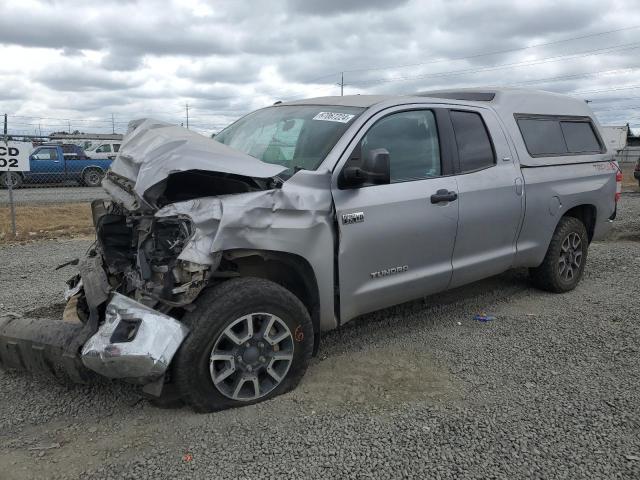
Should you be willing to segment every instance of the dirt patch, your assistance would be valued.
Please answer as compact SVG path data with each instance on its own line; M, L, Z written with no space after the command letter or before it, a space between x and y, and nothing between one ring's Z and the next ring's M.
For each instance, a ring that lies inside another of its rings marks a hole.
M637 233L627 233L618 235L616 239L614 240L621 241L629 241L640 242L640 232L635 232Z
M433 358L426 351L410 350L399 351L393 348L384 348L379 350L351 352L342 355L329 357L310 367L297 394L310 399L320 399L328 405L349 404L391 404L399 402L422 401L435 401L456 398L461 396L449 372L437 366Z
M17 235L13 237L11 224L10 207L0 207L0 243L8 243L33 239L74 237L93 233L93 229L90 204L86 203L70 203L66 204L34 205L16 206L16 225Z

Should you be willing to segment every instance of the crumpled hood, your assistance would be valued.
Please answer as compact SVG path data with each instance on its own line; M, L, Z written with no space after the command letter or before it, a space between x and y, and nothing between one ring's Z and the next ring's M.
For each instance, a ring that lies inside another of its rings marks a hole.
M212 139L178 126L152 119L141 119L130 122L128 131L123 140L118 156L112 164L111 169L114 173L133 182L135 193L142 199L147 190L166 179L172 173L191 170L201 170L239 175L256 178L269 178L277 176L286 170L284 166L270 164L233 149Z

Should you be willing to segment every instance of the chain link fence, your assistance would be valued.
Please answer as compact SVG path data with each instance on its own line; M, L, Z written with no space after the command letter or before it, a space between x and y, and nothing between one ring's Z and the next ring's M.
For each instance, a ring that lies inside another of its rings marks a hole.
M97 198L107 198L100 185L102 178L117 154L121 140L121 135L88 135L59 137L13 136L6 135L1 143L4 154L0 160L0 241L67 236L92 232L90 202ZM10 146L18 147L12 151L26 151L26 158L17 169L17 161L10 157Z
M616 159L619 164L635 164L640 158L640 146L627 146L625 149L619 150L616 154Z

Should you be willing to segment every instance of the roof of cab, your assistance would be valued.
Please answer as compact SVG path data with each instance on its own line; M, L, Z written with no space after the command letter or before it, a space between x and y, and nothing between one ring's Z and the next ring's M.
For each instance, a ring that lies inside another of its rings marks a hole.
M328 105L354 107L362 107L366 108L389 99L398 98L402 97L399 95L348 95L344 96L334 96L318 97L279 103L275 106L286 105Z
M566 95L537 90L518 88L486 88L469 88L421 92L408 95L354 95L321 97L285 102L277 105L326 105L360 107L367 108L380 103L386 103L396 101L400 104L416 102L442 103L484 106L489 106L504 113L522 113L537 114L593 116L591 109L583 100Z

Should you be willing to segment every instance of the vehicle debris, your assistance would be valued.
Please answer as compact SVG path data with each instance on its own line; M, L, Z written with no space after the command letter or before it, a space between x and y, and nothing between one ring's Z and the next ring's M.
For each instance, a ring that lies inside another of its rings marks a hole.
M495 316L489 315L485 313L479 313L474 316L474 320L482 322L487 322L495 320L496 318Z

